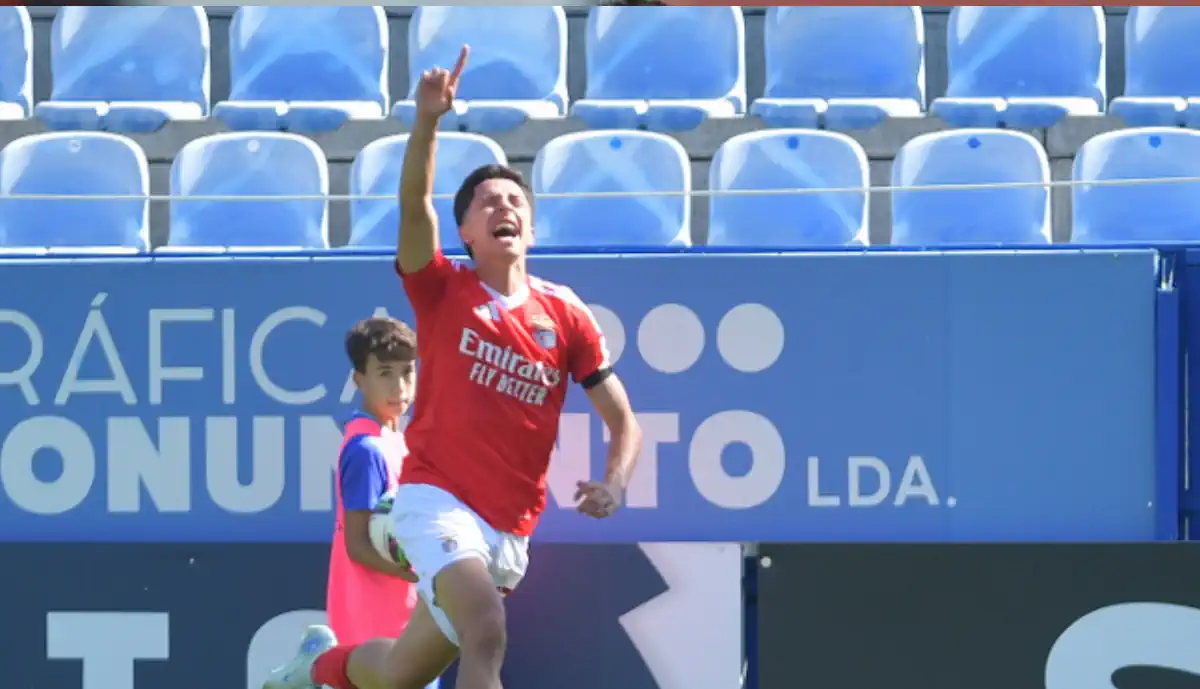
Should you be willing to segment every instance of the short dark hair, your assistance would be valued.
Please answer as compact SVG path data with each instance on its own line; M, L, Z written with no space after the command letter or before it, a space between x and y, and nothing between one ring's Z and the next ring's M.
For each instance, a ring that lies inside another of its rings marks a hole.
M532 189L518 170L500 164L489 164L477 168L466 177L456 193L454 200L454 217L457 224L461 226L478 186L484 182L493 179L506 179L514 182L524 191L532 208L533 202Z
M524 191L532 212L534 201L534 196L531 188L522 174L518 170L499 164L489 164L480 167L471 172L464 180L454 197L454 217L457 225L461 227L466 214L473 200L477 187L485 181L493 179L506 179L515 183ZM465 247L468 256L474 257L469 247Z
M365 373L368 360L372 354L381 362L412 362L417 358L416 335L408 325L396 319L390 318L370 318L359 322L348 333L345 340L346 352L355 370L360 373Z

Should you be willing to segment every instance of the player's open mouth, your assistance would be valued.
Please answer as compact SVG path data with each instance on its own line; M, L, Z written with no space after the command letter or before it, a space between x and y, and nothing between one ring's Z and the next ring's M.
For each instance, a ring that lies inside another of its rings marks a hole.
M493 236L498 239L509 238L515 238L519 236L519 230L513 225L505 223L500 225L495 229L493 231Z

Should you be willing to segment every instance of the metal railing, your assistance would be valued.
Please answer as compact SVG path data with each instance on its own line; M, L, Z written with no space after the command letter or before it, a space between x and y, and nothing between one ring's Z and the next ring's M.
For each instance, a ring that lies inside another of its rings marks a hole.
M1158 185L1200 184L1200 176L1094 180L1088 181L1068 180L896 186L841 187L801 187L762 189L703 189L655 191L639 190L596 192L559 192L535 194L536 199L589 199L722 196L753 197L928 192L974 191L984 190L1088 187L1093 188ZM332 194L216 195L122 194L58 194L0 193L0 201L73 201L224 202L323 201L331 202L370 201L395 201L397 193L373 195ZM453 194L435 194L434 200L453 198Z

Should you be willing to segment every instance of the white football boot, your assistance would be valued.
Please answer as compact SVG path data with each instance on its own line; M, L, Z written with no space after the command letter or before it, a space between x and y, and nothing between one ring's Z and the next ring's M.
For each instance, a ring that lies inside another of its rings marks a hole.
M263 689L317 689L311 679L311 671L315 661L321 654L337 645L337 638L329 627L322 625L314 625L308 627L302 639L296 656L287 663L273 670L263 685Z

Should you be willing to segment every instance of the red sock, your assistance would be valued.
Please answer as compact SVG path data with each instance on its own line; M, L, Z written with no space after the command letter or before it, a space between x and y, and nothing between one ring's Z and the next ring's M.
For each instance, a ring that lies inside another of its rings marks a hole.
M348 678L347 671L350 655L358 645L339 645L327 651L317 658L311 670L311 681L318 686L325 685L334 689L357 689Z

